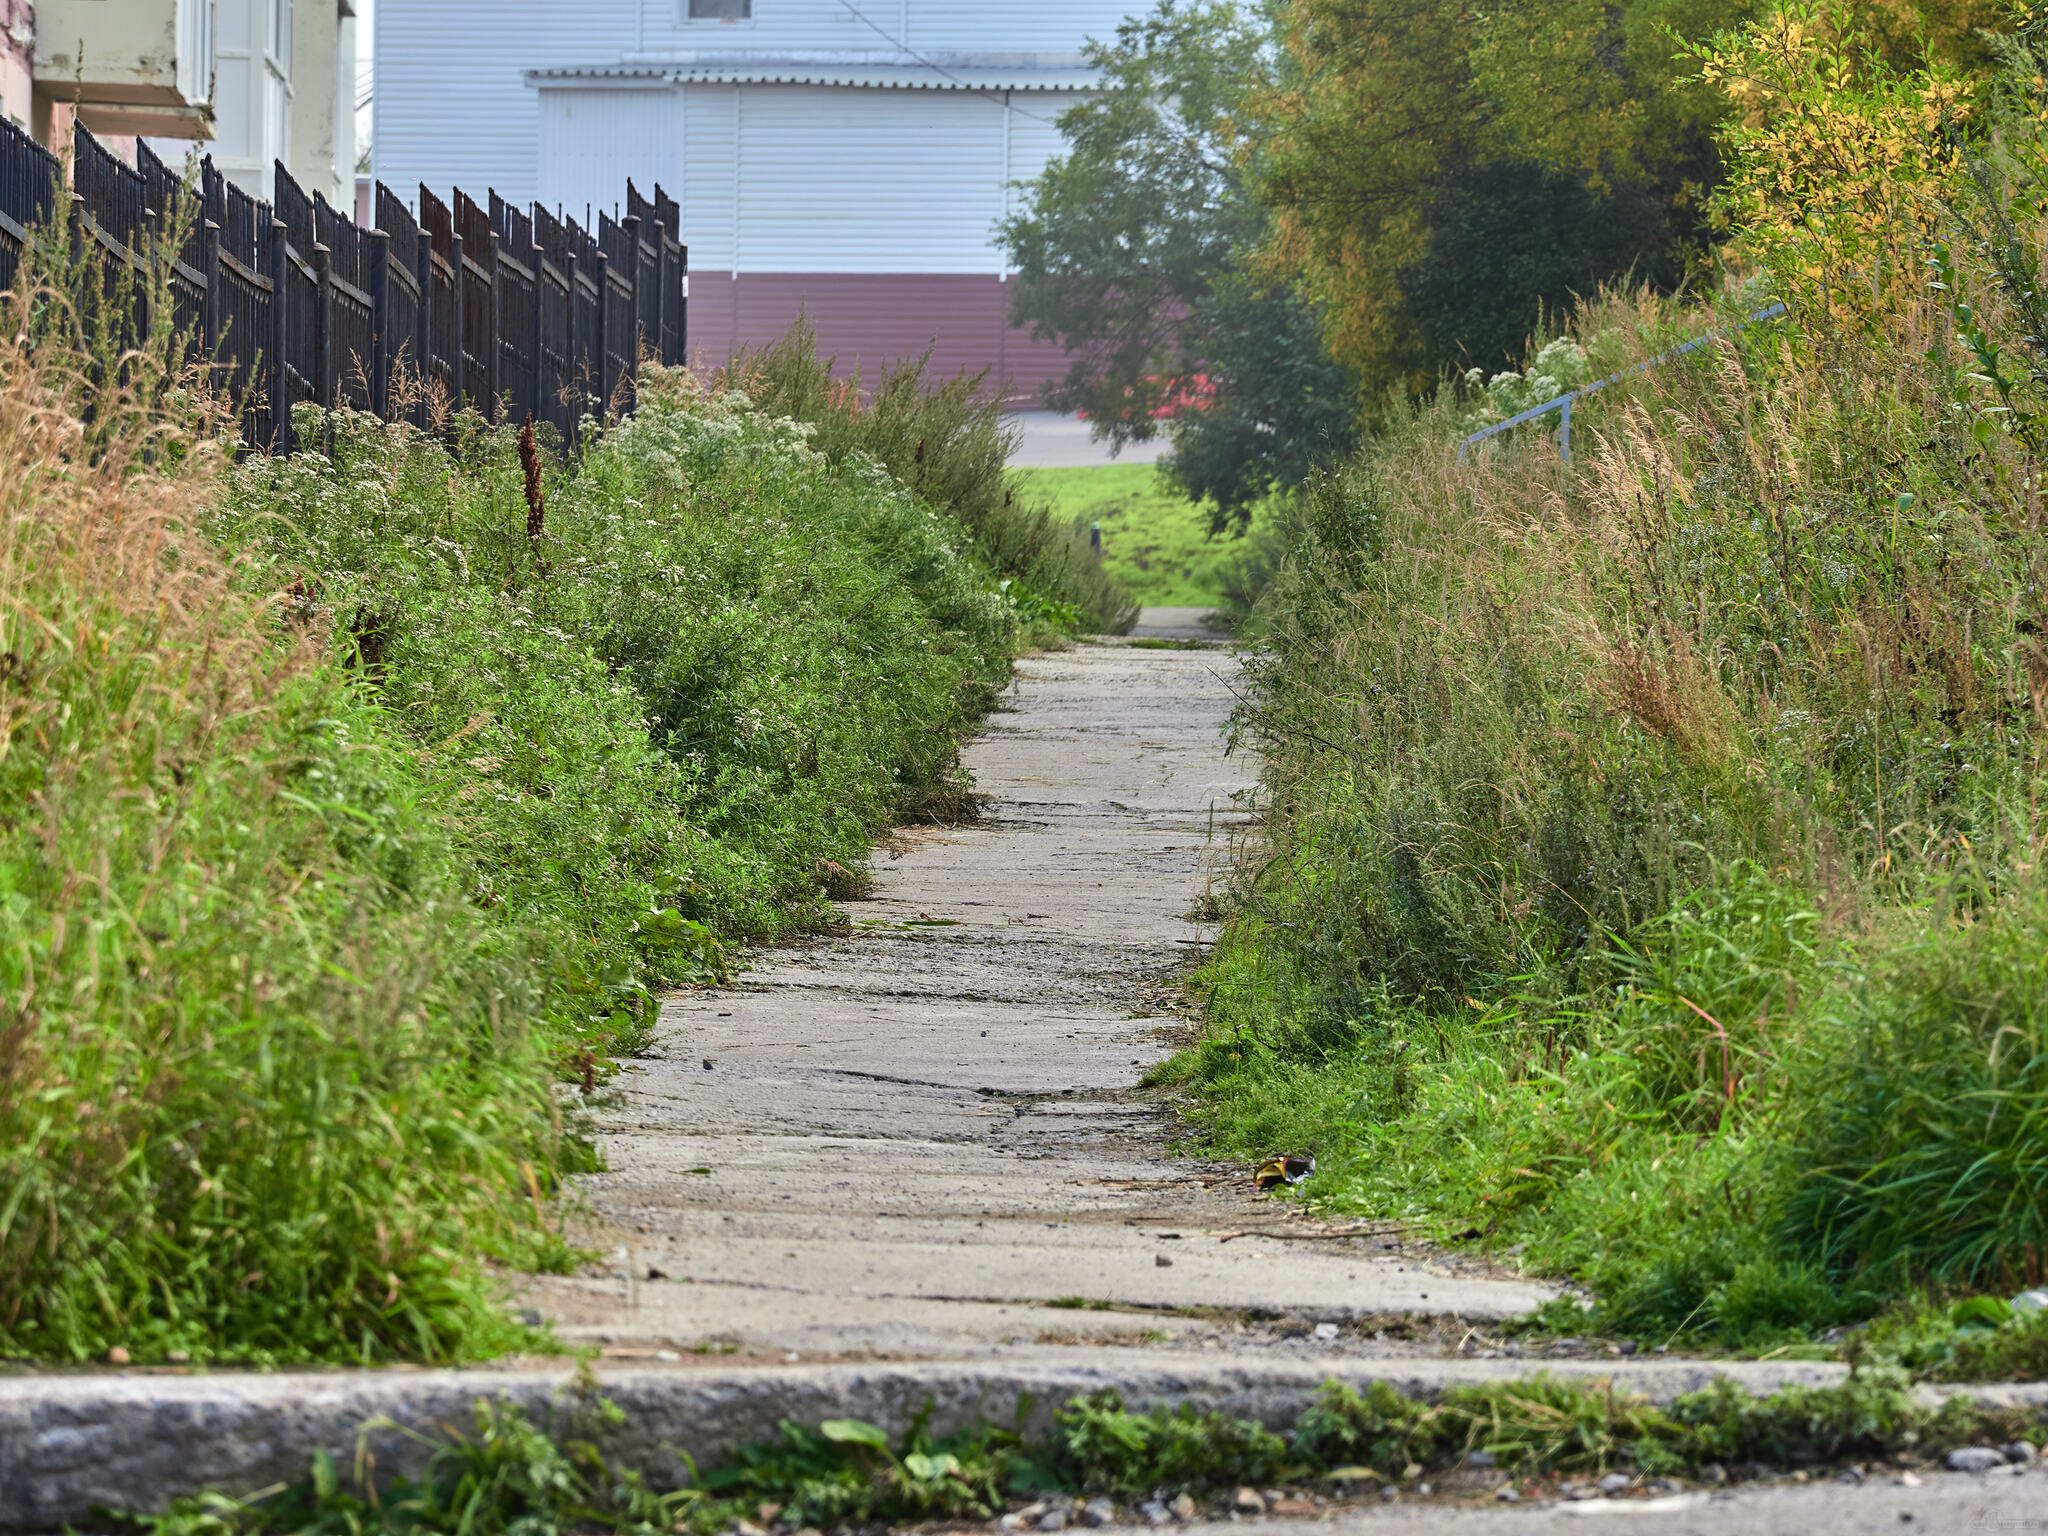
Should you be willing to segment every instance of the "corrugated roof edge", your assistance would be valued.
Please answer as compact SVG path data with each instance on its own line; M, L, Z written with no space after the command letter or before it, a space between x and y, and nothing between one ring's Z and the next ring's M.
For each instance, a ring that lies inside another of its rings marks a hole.
M960 90L1086 90L1098 84L1096 72L1078 55L937 55L930 63L858 54L745 54L728 52L626 60L614 65L559 66L525 71L526 84L537 89L570 84L639 87L681 84L808 84L903 89Z

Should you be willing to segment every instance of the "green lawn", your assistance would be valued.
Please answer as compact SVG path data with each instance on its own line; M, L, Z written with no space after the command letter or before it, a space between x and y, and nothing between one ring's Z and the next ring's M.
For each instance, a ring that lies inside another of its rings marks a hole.
M1080 468L1043 468L1015 471L1022 490L1045 497L1062 517L1101 523L1104 568L1143 605L1210 605L1221 597L1220 570L1239 544L1235 536L1208 537L1208 512L1167 487L1151 465L1115 464ZM1255 525L1268 515L1262 507L1254 519Z

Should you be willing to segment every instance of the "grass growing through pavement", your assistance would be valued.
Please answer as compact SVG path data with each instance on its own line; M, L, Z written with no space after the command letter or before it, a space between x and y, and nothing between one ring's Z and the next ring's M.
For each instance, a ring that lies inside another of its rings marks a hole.
M1031 496L1044 498L1058 519L1086 533L1092 523L1101 523L1103 569L1137 600L1146 605L1210 607L1225 602L1246 551L1261 544L1274 518L1273 509L1265 503L1255 510L1249 535L1209 537L1209 511L1168 486L1152 465L1112 464L1104 466L1015 470L1012 476Z
M1983 1408L1958 1397L1937 1410L1920 1405L1898 1376L1864 1374L1832 1388L1793 1387L1759 1400L1722 1381L1661 1408L1598 1383L1538 1378L1452 1388L1433 1401L1407 1397L1381 1381L1362 1393L1330 1381L1286 1433L1209 1409L1128 1411L1113 1390L1070 1400L1037 1439L1020 1432L1031 1405L1020 1402L1017 1430L978 1424L935 1436L923 1417L897 1438L862 1420L832 1419L809 1428L785 1421L778 1435L668 1490L605 1458L601 1443L624 1415L593 1395L561 1405L540 1424L511 1403L477 1402L475 1432L442 1440L421 1477L376 1491L351 1483L323 1456L302 1485L247 1503L216 1496L181 1500L166 1514L135 1519L155 1536L230 1536L323 1531L488 1535L518 1531L715 1532L754 1520L787 1531L988 1518L1008 1504L1045 1497L1098 1496L1120 1501L1217 1496L1238 1488L1399 1486L1464 1465L1478 1451L1514 1479L1626 1471L1643 1478L1896 1456L1936 1459L1960 1444L2009 1442L2038 1425L2032 1410Z
M1664 367L1578 413L1568 467L1540 433L1459 456L1470 404L1443 398L1293 508L1287 563L1266 601L1241 724L1265 754L1266 846L1238 885L1238 914L1207 970L1209 1033L1178 1069L1204 1093L1206 1124L1218 1147L1252 1158L1306 1144L1319 1154L1310 1198L1515 1253L1533 1270L1577 1278L1600 1303L1588 1326L1656 1343L1766 1350L1809 1343L1884 1311L2040 1284L2048 1261L2048 874L2041 865L2048 672L2038 485L2048 434L2036 252L2048 223L2048 154L2036 92L2043 39L2030 36L1997 91L1996 133L1920 179L1911 213L1822 224L1771 204L1779 154L1731 161L1791 320ZM1867 60L1832 74L1798 29L1764 35L1730 79L1769 74L1789 135L1892 131L1931 90ZM1715 317L1612 296L1584 309L1572 336L1602 371L1642 358ZM2022 1369L2036 1354L1942 1341L1949 1371ZM1841 165L1856 156L1832 140L1800 149Z
M70 312L56 302L15 316L41 343L0 348L0 985L0 1354L46 1360L357 1361L474 1359L529 1339L505 1319L492 1269L569 1263L547 1205L564 1174L589 1165L568 1106L652 1027L652 988L723 971L733 943L837 924L831 898L858 884L874 834L898 820L954 817L970 804L956 751L1033 623L959 517L918 497L870 457L826 458L801 427L671 373L644 377L639 412L571 461L463 416L439 439L349 415L300 424L320 452L236 461L220 424L139 354L113 367L80 337L46 333ZM986 449L972 428L926 457Z

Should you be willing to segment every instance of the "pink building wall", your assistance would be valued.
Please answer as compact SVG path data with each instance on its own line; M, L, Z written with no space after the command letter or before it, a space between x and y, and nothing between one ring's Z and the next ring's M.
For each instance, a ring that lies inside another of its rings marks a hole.
M717 366L738 348L762 349L780 338L801 313L816 327L820 354L835 359L835 373L849 377L857 368L870 382L883 367L932 350L931 378L988 370L988 387L1021 404L1037 404L1044 384L1065 374L1070 360L1057 344L1032 340L1029 331L1009 324L1014 281L984 274L785 274L691 270L687 341L694 366Z

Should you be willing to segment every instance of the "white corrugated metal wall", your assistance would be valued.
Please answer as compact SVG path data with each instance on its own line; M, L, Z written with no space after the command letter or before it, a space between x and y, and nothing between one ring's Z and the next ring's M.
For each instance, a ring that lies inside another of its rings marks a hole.
M454 184L481 198L489 187L517 203L536 196L539 102L524 80L527 69L582 63L612 63L633 47L636 0L380 0L376 19L372 157L376 175L409 201L421 181L444 196Z
M540 92L537 200L593 229L599 209L619 217L628 177L646 195L658 184L675 195L683 185L684 118L680 91L664 83L638 87L585 91Z
M684 173L675 194L681 205L681 221L694 270L731 271L738 228L739 182L737 155L741 117L741 86L697 85L681 89L684 125Z
M408 197L419 180L442 191L457 183L478 194L493 185L505 196L522 201L540 193L540 101L525 79L526 70L615 65L630 57L675 58L691 53L790 50L891 54L894 38L921 52L954 53L982 50L1049 55L1076 53L1087 36L1108 37L1136 0L1053 0L1000 4L992 0L856 0L881 33L862 24L844 0L754 0L755 19L736 24L679 21L687 6L677 0L380 0L377 19L372 151L376 175Z
M1016 200L1006 183L1035 177L1061 141L1052 120L1078 97L1074 93L1036 91L1002 93L783 85L690 85L656 90L605 84L542 90L540 198L581 218L584 203L633 178L643 186L658 179L678 197L694 269L767 273L1002 273L1005 265L993 229Z
M797 86L740 87L741 183L737 269L752 272L994 272L998 267L987 236L1001 209L1004 110L1000 102L967 92L899 91Z

